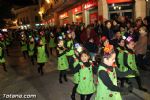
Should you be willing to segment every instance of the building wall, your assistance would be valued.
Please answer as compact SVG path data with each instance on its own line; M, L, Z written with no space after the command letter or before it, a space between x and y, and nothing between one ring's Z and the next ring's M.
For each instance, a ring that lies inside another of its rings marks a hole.
M134 8L135 7L133 10L134 18L136 19L138 17L142 17L143 19L146 15L146 2L145 0L135 0ZM108 19L109 19L109 11L108 7L107 0L98 0L98 21L99 19L101 20L103 19L104 21ZM90 22L89 21L89 13L86 9L85 11L83 5L82 8L83 12L82 10L83 24L84 22L87 26ZM67 18L68 22L69 23L76 22L75 15L74 16L71 10L66 10L67 13L68 12L69 17ZM63 12L56 12L55 15L57 15L57 17L55 17L55 24L58 25L58 23L61 24L63 24L63 20L60 20L58 16L63 13L65 12L63 9ZM147 13L148 15L150 11L148 10L147 9ZM150 8L150 6L147 6L148 7ZM44 7L47 8L47 6ZM58 0L61 1L63 0ZM55 9L55 6L54 7ZM60 7L61 9L61 6Z
M37 21L40 21L40 17L38 13L39 9L39 6L30 6L26 7L15 10L15 12L18 22L19 20L18 24L21 25L22 24L23 25L27 25L28 24L32 27L34 27L36 22L36 18L35 18L37 15Z

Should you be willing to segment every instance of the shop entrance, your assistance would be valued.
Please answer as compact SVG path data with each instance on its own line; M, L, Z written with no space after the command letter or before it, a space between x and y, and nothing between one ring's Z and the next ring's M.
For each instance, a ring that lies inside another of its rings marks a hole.
M133 11L131 10L120 10L118 11L110 11L109 16L110 19L114 19L118 17L119 16L125 16L131 19L132 17L133 19Z

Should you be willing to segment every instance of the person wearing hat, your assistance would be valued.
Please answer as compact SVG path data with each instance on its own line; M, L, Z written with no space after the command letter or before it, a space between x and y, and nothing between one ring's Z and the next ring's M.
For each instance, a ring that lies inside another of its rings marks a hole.
M7 71L5 63L6 62L4 57L5 53L4 52L4 48L3 44L0 43L0 63L3 67L3 69L6 73Z
M29 36L29 41L27 46L28 52L28 54L30 58L33 65L34 65L35 51L36 47L35 46L35 42L33 36Z
M123 64L124 64L126 68L124 69L128 70L132 70L136 72L136 74L134 75L129 75L127 76L128 80L128 82L130 85L135 87L137 85L134 85L134 81L136 81L137 84L139 89L146 92L148 90L142 87L142 83L141 80L140 75L136 61L134 47L135 49L135 43L132 37L130 36L126 38L126 50L124 52L123 57L123 61L124 59Z
M110 45L108 45L103 48L102 49L100 53L101 55L101 64L99 65L97 73L98 73L97 85L97 89L96 93L95 100L122 100L122 98L120 92L125 92L125 93L130 91L133 89L129 87L127 88L120 88L117 84L117 77L124 77L130 74L134 74L134 71L130 71L132 70L122 73L118 70L118 69L115 64L115 60L116 54L115 54L113 46L109 44Z
M63 77L65 81L69 81L67 79L67 74L66 70L67 70L69 66L68 61L66 55L66 49L64 45L64 39L63 41L62 37L59 37L57 46L57 50L58 64L57 68L59 71L59 83L63 83L62 79Z
M51 31L49 41L49 45L51 56L53 52L53 48L54 50L56 47L55 37L53 33Z
M71 64L73 64L72 67L74 67L70 69L73 70L79 63L79 56L82 51L83 51L83 47L78 43L76 43L75 46L75 52L74 50L75 53L72 57L74 62ZM76 91L78 86L79 80L79 72L76 72L78 73L73 74L73 80L74 86L72 90L71 98L72 100L76 100L75 97L76 93L78 92Z
M42 40L43 39L39 39L38 42L37 48L36 49L36 53L35 53L37 57L37 62L39 66L38 68L38 72L42 75L44 74L43 70L43 66L44 66L47 61L48 63L48 51L45 45Z

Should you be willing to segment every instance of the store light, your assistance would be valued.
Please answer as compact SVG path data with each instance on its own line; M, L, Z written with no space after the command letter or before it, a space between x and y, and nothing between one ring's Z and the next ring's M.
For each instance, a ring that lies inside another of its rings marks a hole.
M147 3L149 0L146 0Z
M115 9L113 10L116 10L116 6L112 7Z
M46 1L49 5L50 1L50 0L46 0Z
M119 10L121 10L121 7L118 7Z
M115 5L113 2L112 6L114 7Z

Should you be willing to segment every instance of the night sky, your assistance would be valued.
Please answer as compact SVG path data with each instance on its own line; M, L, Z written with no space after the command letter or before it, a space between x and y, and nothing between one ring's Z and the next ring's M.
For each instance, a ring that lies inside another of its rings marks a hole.
M3 19L8 18L12 18L13 16L11 12L11 9L17 6L17 9L19 7L23 7L35 4L38 4L38 0L0 0L0 28L4 26L5 24L5 23Z
M7 3L13 5L22 6L26 6L34 4L38 4L37 3L38 0L0 0L0 4Z

